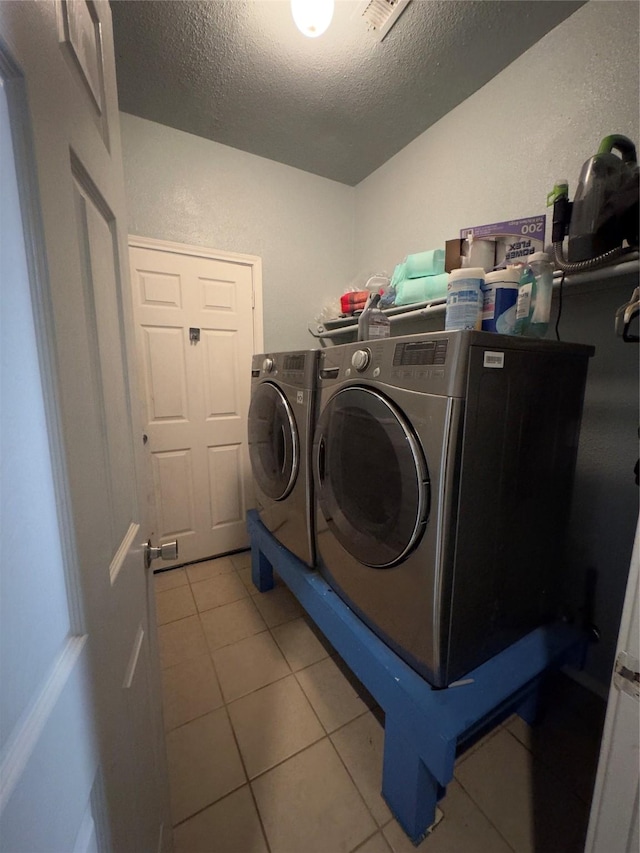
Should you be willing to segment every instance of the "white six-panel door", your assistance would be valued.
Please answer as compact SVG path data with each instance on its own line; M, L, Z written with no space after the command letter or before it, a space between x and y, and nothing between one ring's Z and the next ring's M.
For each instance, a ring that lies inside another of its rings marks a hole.
M260 260L254 257L220 256L202 249L130 237L130 263L136 318L140 383L144 398L145 444L153 492L157 537L162 541L178 538L180 564L239 549L247 545L245 514L252 497L246 423L249 403L251 356L261 343Z
M0 78L3 90L2 133L2 263L2 586L0 719L0 849L22 853L102 850L153 851L170 846L167 785L164 763L157 654L150 573L144 567L144 546L150 534L143 485L144 460L132 364L135 342L127 262L126 219L110 10L108 3L85 0L0 2Z

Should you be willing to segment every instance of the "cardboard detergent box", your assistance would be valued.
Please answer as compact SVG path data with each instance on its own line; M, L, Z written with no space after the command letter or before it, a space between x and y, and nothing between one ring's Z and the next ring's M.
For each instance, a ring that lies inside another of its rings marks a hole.
M526 263L527 257L536 252L544 251L546 215L513 220L461 229L460 236L463 254L465 253L463 242L472 245L467 238L472 237L472 242L479 241L495 242L494 266L499 267L507 264Z

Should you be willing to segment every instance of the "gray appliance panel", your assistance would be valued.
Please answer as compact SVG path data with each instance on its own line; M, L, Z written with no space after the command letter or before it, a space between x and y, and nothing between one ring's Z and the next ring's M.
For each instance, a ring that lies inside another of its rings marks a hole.
M558 616L563 594L564 543L571 502L587 367L584 348L561 352L552 348L540 351L506 350L503 369L489 369L484 366L484 347L472 346L470 350L458 504L454 567L451 582L451 627L447 654L449 679L456 679L544 622Z
M432 505L424 536L405 561L391 569L371 569L352 557L336 538L318 507L316 523L320 569L336 590L383 639L437 687L450 684L555 614L560 596L564 534L570 504L588 360L593 347L472 332L442 333L343 345L322 352L319 364L319 413L336 390L360 383L384 392L404 413L422 445L432 483ZM448 339L445 364L413 364L416 348L398 358L398 344L442 341ZM358 371L354 352L368 351L370 363ZM377 464L362 447L362 464ZM318 438L313 441L315 467ZM384 473L380 472L380 489L384 489Z
M389 383L398 388L404 388L429 394L463 398L466 393L466 380L470 346L483 347L488 353L525 352L542 352L587 357L593 355L594 349L590 346L473 331L455 331L403 336L340 345L321 351L319 365L320 387L324 388L358 378L369 381ZM363 370L357 370L351 362L356 351L366 352L370 361Z
M254 478L256 508L263 523L286 548L311 567L315 564L315 524L313 494L313 484L310 469L311 443L315 417L315 382L318 350L271 353L254 355L252 362L252 395L258 385L268 382L277 387L285 397L295 420L298 437L299 455L298 473L290 492L283 500L274 500L262 490ZM265 370L265 362L269 358L274 363L271 370Z

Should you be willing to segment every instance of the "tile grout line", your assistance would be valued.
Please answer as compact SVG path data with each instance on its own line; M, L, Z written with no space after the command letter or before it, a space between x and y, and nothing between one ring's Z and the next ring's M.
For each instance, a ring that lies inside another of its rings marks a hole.
M258 636L262 634L266 633L270 630L265 626L264 629L256 632L240 639L218 646L214 649L210 648L208 641L207 642L207 646L211 655L215 654L214 653L227 648L252 637ZM204 633L204 625L203 628ZM205 639L206 641L206 634Z
M267 847L268 853L271 853L271 845L264 825L262 816L260 812L253 788L250 780L248 783L248 787L254 806L265 841Z
M259 822L269 853L271 853L271 847L269 843L266 831L251 784L251 780L248 773L245 762L235 730L233 723L226 704L224 705L225 711L240 760L245 775L246 781Z
M348 777L351 781L360 799L371 818L376 828L375 832L358 843L354 849L353 847L351 853L357 853L358 848L364 845L369 840L379 833L382 835L385 843L391 849L390 845L383 833L383 829L391 823L398 822L390 808L391 819L381 826L378 823L372 811L368 805L356 781L350 771L338 749L332 740L332 736L348 726L356 720L360 719L368 713L371 713L371 709L367 707L365 711L330 732L326 728L316 713L316 715L322 727L326 733L325 736L331 745L346 773ZM480 807L459 780L456 777L456 780L461 786L465 792L480 811L484 815L488 822L497 833L513 853L517 853L507 840ZM302 685L297 677L298 673L303 671L320 662L319 660L314 663L293 672L293 674L304 695L314 711L315 713L315 708L314 708ZM500 725L492 732L491 737L487 740L491 740L501 729L503 725ZM293 755L298 755L305 751L315 744L311 744L301 750ZM274 765L270 770L284 763L289 758L282 760L278 765ZM470 755L477 751L485 744L481 744L476 750L472 749ZM256 775L256 779L265 774L264 773ZM324 738L315 742L316 744L322 741ZM383 800L387 806L389 808L384 797ZM272 627L268 629L272 634ZM277 645L277 641L275 637L273 638ZM329 653L326 657L332 657ZM324 658L320 660L327 660ZM290 758L294 756L289 756Z
M199 719L204 716L222 708L224 708L225 714L230 727L233 739L241 764L245 778L243 784L226 793L223 797L220 797L178 823L173 825L173 829L179 826L210 808L217 803L229 796L236 791L240 790L246 785L248 788L256 813L266 846L269 853L271 853L271 848L263 822L251 784L245 763L231 718L227 707L228 703L225 697L214 660L212 651L207 640L201 620L200 615L201 611L198 610L196 604L196 613L191 615L196 615L202 631L204 635L208 654L212 667L215 679L219 689L223 704L217 708L207 712L207 714L201 715L193 719ZM193 596L193 591L191 587L192 582L189 578L188 574L185 570L185 574L195 605L195 596ZM194 721L190 720L181 725L185 726ZM179 726L169 731L174 731L183 726ZM165 729L164 736L166 742L166 736L168 733ZM234 568L234 573L237 575L239 571ZM243 596L241 600L242 600L248 596ZM241 578L237 578L242 582ZM227 602L231 603L235 602Z
M268 628L269 633L271 633L274 642L280 651L290 671L285 675L259 687L257 687L249 692L228 701L224 697L224 693L221 691L225 708L232 704L252 695L257 692L287 679L293 676L311 710L318 722L324 734L316 740L293 753L260 773L256 774L253 778L249 778L248 772L247 777L249 780L249 784L263 776L271 770L273 770L283 764L291 758L303 752L319 743L326 738L337 752L338 751L331 741L331 735L340 731L351 723L369 713L371 709L367 708L361 713L329 732L318 715L318 714L311 701L307 695L302 685L296 677L298 672L302 672L318 663L320 663L330 657L329 655L319 661L315 661L307 666L295 671L291 669L291 665L278 645L277 640L273 636L272 629ZM229 719L231 723L231 727L235 736L236 734L230 714ZM278 628L281 626L277 625L273 626ZM259 633L265 633L263 630ZM280 624L288 624L284 622ZM348 775L351 779L351 774ZM377 823L374 818L374 823ZM214 670L215 668L215 661L214 663ZM243 761L243 768L244 766L244 759ZM293 617L297 619L298 617Z
M356 720L361 718L372 710L366 706L364 711L339 726L335 729L329 731L320 718L298 677L298 673L310 668L319 663L332 657L328 653L327 656L319 661L316 661L308 666L292 672L295 680L319 722L321 727L325 733L325 736L292 755L298 755L326 738L329 742L338 759L346 772L367 812L370 816L377 830L366 838L360 841L353 850L365 843L370 838L374 836L381 828L363 796L358 785L355 780L336 746L332 741L331 736L337 733ZM273 767L275 767L294 756L289 757ZM254 778L259 778L259 776L265 774L259 774ZM274 641L277 645L277 640L273 637Z
M296 672L292 668L283 651L279 645L273 633L272 629L269 630L273 641L290 668L290 673L293 677L296 684L300 690L321 728L325 733L325 737L328 734L317 712L296 676ZM273 626L277 628L281 626ZM281 624L287 624L286 622ZM322 739L318 739L316 742Z
M201 715L194 719L198 719L223 707L232 732L233 739L240 759L246 781L244 784L229 792L183 820L179 824L175 824L176 827L219 802L232 793L247 784L249 788L263 834L269 851L271 850L265 829L252 786L252 782L256 780L280 766L290 759L299 755L326 739L329 743L334 753L336 754L341 765L344 769L366 811L369 815L375 827L375 831L370 835L360 841L353 850L355 851L382 830L374 816L350 771L343 760L337 748L331 739L332 735L337 733L356 720L361 718L372 711L369 707L365 707L365 710L360 713L331 731L324 725L298 678L296 674L310 668L316 664L328 659L334 659L328 651L325 657L306 666L294 671L286 657L276 638L272 630L297 619L304 615L304 609L301 614L297 614L290 619L285 620L277 625L268 626L265 621L266 630L249 636L256 636L263 633L269 632L271 638L287 665L290 671L287 675L252 690L247 693L232 700L227 700L224 694L213 658L213 652L209 647L201 620L201 614L225 605L220 605L205 611L199 611L196 603L196 613L190 615L196 615L205 638L208 653L211 661L215 676L223 701L223 705L218 708L207 712L207 714ZM258 774L254 778L250 778L244 761L235 730L228 708L230 704L251 695L256 692L286 679L290 677L292 674L306 701L324 733L323 736L309 744L302 749L295 752ZM189 578L188 574L185 573L195 605L195 596L193 595L192 582ZM253 598L247 589L248 595L236 600L236 601ZM174 731L194 721L191 720L169 731ZM240 582L244 584L239 575L239 569L233 569ZM217 648L225 648L235 643L230 643ZM256 604L256 608L262 617L262 614ZM219 577L223 575L217 575L213 577ZM169 732L165 731L165 737ZM226 602L229 604L234 602ZM385 843L388 843L385 838Z
M508 848L514 853L518 853L518 852L494 823L492 819L486 813L460 780L454 776L455 781L459 784L462 789L491 826L505 843Z
M180 726L176 727L170 731L175 731L191 723L196 719L200 719L207 715L223 708L231 729L243 770L245 777L245 782L241 785L224 795L225 797L238 790L246 784L249 785L248 777L242 756L235 737L235 732L226 706L226 702L217 670L213 659L213 655L209 647L199 613L196 608L196 614L191 614L197 617L199 626L205 640L206 654L208 655L212 668L216 682L217 683L222 701L222 705L217 708L211 710L202 715L200 715L192 720L187 721ZM182 821L176 824L171 824L174 828L209 808L217 802L225 798L221 797L189 816ZM191 582L185 569L185 576L189 585L190 591L193 597L193 591L191 588ZM194 658L188 658L179 662L175 666L181 665ZM165 749L166 747L166 742L168 731L165 730L163 734L165 742ZM266 838L261 820L259 818L262 831ZM169 667L161 668L161 672ZM192 617L184 617L188 619ZM195 602L195 596L194 598L194 604Z
M303 690L303 694L319 722L323 732L322 736L293 753L272 765L249 779L250 783L263 776L267 773L283 764L290 759L300 754L325 739L331 741L331 735L335 734L356 720L366 715L369 711L369 709L343 724L338 728L329 733L318 718L314 708ZM285 680L286 677L257 689L260 690ZM257 691L252 691L252 693L246 694L238 699L233 700L227 704L232 704L237 701L246 697ZM232 729L234 723L231 721ZM336 747L332 744L337 751Z
M340 762L345 770L366 810L370 816L377 831L373 833L371 837L381 830L381 828L373 813L365 799L360 789L335 744L331 741L331 737L328 736L329 741ZM360 845L364 844L368 838L364 838L359 844ZM358 849L356 844L356 848L351 849Z
M500 722L495 728L488 732L477 742L458 757L456 759L454 765L454 778L457 767L463 764L488 743L504 728Z
M368 806L357 784L332 740L332 736L336 734L356 720L367 714L371 709L367 707L363 712L352 719L342 724L331 732L324 726L298 678L299 673L333 656L327 651L326 656L294 671L277 639L274 634L274 630L297 619L302 618L306 615L303 609L302 614L298 614L277 625L270 626L265 623L265 630L249 636L254 636L268 632L280 653L287 664L290 671L287 675L259 687L231 700L227 701L223 693L213 658L213 652L210 648L208 642L206 644L208 653L211 660L217 684L220 689L223 705L206 713L218 710L224 706L226 715L229 720L232 732L246 779L245 783L229 792L222 797L175 825L180 825L223 799L248 784L263 834L270 851L270 848L263 822L257 804L253 790L252 783L264 775L280 766L290 759L301 754L326 739L330 742L333 749L337 754L340 762L346 771L367 811L371 816L376 827L375 832L360 842L351 852L354 853L378 833L383 836L385 844L389 845L383 831L394 821L393 817L383 825L379 826L371 810ZM228 709L229 705L271 685L288 678L292 674L325 734L320 738L258 774L253 779L249 779L246 767L239 746L235 730L231 721ZM588 805L572 786L568 786L564 777L558 775L553 766L546 762L539 756L534 755L533 750L519 739L515 733L511 731L507 725L499 724L484 742L473 747L462 756L459 763L462 764L496 736L503 728L522 747L530 754L535 762L546 769L562 787L581 806ZM459 778L454 774L455 780L484 817L492 828L504 842L508 849L514 851L513 847L493 821L469 792ZM233 572L235 573L247 592L247 594L232 602L228 602L224 604L230 604L246 599L254 601L255 595L249 590L240 576L240 571L245 571L247 567L238 568L234 567ZM196 608L196 612L192 615L198 616L201 628L204 634L201 618L201 613L206 613L226 605L220 605L201 612ZM192 584L185 569L186 584L167 590L161 592L168 592L188 585L193 598ZM175 731L179 726L164 732L165 737L171 731ZM235 643L228 643L215 650L227 647ZM213 577L221 577L232 572L226 572ZM255 606L263 619L261 611ZM199 715L195 720L206 715ZM183 726L193 721L187 721ZM182 621L178 619L173 622ZM185 619L190 616L180 618ZM203 581L194 581L198 583ZM172 624L172 622L163 624Z
M382 827L378 827L376 831L371 835L366 838L355 847L350 850L349 853L359 853L363 846L373 839L377 834L381 835L386 845L388 850L391 851L392 849L386 839L382 831Z
M360 790L360 789L356 781L342 757L337 747L333 742L330 736L328 736L332 746L345 770L372 819L374 824L376 827L376 832L382 832L382 827L378 823L372 810L369 806ZM365 839L359 843L363 844L369 839ZM392 820L395 820L395 817L391 811ZM360 719L364 714L351 721L352 722L356 719ZM374 831L371 837L376 834ZM383 799L386 805L386 800ZM348 722L345 726L350 724ZM382 796L381 791L380 794Z
M278 650L289 667L290 672L286 675L273 681L252 690L247 693L229 700L228 701L224 695L213 657L214 653L223 648L227 648L230 646L243 641L241 640L237 640L218 647L216 649L212 650L206 638L206 634L201 619L201 612L196 611L197 612L165 624L172 624L176 622L185 620L193 616L197 616L204 635L207 648L207 652L211 660L216 678L216 681L220 690L224 705L230 704L241 699L270 685L289 677L289 675L293 675L296 679L296 681L307 701L311 707L314 713L327 736L337 732L354 720L362 716L372 709L368 707L355 717L330 731L326 728L318 716L302 685L296 675L328 659L333 659L333 657L328 651L325 657L322 658L296 670L294 670L286 657L282 648L274 635L273 630L302 617L297 615L276 625L270 627L265 624L265 630L256 632L248 637L242 639L247 639L268 632L270 635ZM195 658L195 655L194 658L190 658L173 665L171 666L177 666ZM191 721L187 721L176 728L167 731L173 731L183 725L187 725ZM246 596L242 596L244 597L236 601L245 600ZM356 693L363 702L364 700ZM211 608L211 610L219 609L217 608ZM203 613L210 612L209 609ZM219 607L225 606L227 605L219 605ZM166 667L163 669L168 669L171 667ZM236 603L235 601L228 603ZM218 709L210 709L214 711ZM200 717L205 715L199 715Z
M186 823L209 809L213 806L220 803L227 798L241 790L246 786L249 787L249 783L246 781L242 784L235 787L217 799L201 808L174 824L172 824L172 830L182 826Z
M567 784L564 774L559 773L552 763L547 761L541 756L535 754L533 750L519 739L516 734L507 727L503 725L503 729L522 747L530 754L533 762L537 765L544 768L555 780L566 794L570 794L580 805L586 807L588 811L591 804L586 802L574 788L573 785Z

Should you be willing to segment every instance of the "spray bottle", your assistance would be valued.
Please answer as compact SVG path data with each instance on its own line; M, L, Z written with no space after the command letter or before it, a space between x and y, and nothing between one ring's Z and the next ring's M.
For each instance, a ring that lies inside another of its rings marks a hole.
M358 320L358 333L357 340L361 341L390 336L390 321L388 317L380 308L378 304L385 292L389 289L390 281L386 274L378 273L369 277L364 287L371 294L363 311Z
M514 330L514 334L519 335L528 335L530 323L534 308L536 293L536 281L534 273L529 265L524 265L522 269L519 282L516 309L516 320Z
M527 334L540 338L545 336L548 329L551 307L553 283L553 265L548 254L540 251L531 255L529 259L530 267L535 279L535 297Z
M519 283L514 334L541 338L545 336L548 329L551 305L553 277L553 266L548 255L542 251L530 255L527 265L523 267Z
M358 320L358 341L389 337L390 335L390 319L378 306L381 297L381 293L376 293L371 296Z

